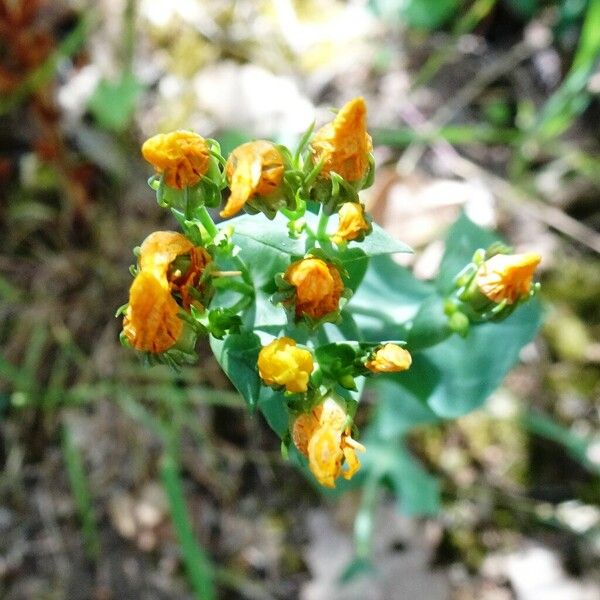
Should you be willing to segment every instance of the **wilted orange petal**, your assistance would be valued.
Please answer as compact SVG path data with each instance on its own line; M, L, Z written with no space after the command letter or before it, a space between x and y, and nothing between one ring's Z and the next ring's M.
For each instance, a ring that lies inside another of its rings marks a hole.
M142 147L142 155L149 163L153 165L158 173L164 174L165 181L168 186L178 189L195 185L208 170L210 158L210 154L206 141L195 132L179 130L165 134L158 134L147 140Z
M534 272L541 260L540 254L534 253L525 253L523 254L507 255L499 254L492 257L481 265L476 276L476 282L481 292L492 301L498 303L505 301L510 305L530 292Z
M316 132L311 144L314 164L322 161L321 177L328 177L330 172L334 171L348 181L353 182L360 180L366 173L369 167L369 156L372 149L372 141L366 130L366 119L367 111L365 102L362 97L358 97L345 104L340 110L333 121L324 126Z
M157 277L165 276L169 266L178 256L188 253L194 248L193 244L181 233L169 231L158 231L152 233L145 239L140 248L140 266L141 270L151 272Z
M243 144L234 150L229 157L225 169L231 192L226 205L220 215L226 219L238 213L253 196L267 196L275 192L281 183L284 172L283 160L275 145L265 140L259 140Z
M129 304L123 323L123 330L128 340L135 349L153 353L163 352L175 345L183 328L183 322L178 318L179 306L171 295L151 273L141 271L136 277L130 289Z

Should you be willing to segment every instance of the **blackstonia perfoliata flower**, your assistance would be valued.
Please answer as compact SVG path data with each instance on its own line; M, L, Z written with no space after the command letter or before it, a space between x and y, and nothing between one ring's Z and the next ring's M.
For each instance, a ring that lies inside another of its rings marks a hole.
M323 163L319 176L321 179L328 178L333 171L349 183L359 182L364 178L370 167L370 155L372 151L372 141L370 136L367 132L367 109L363 97L357 97L345 104L339 111L333 121L320 128L315 134L310 144L313 164Z
M340 208L338 212L339 218L339 223L337 231L331 238L333 242L339 245L344 242L361 239L373 229L365 216L365 209L362 204L353 202L346 202Z
M412 363L412 358L410 353L405 349L393 343L387 343L375 350L365 365L368 369L374 373L384 373L401 372L409 369Z
M145 239L140 248L139 271L130 288L129 301L123 321L123 331L128 341L135 349L156 354L164 352L176 344L183 330L183 323L178 315L181 310L188 310L192 304L199 309L205 308L195 296L202 297L203 287L199 282L204 270L212 259L205 249L194 245L180 233L168 231L159 231L151 234ZM176 295L180 298L181 305L177 303ZM192 288L196 292L193 296Z
M528 297L531 291L534 272L541 261L541 255L532 252L520 254L496 254L481 264L475 276L475 282L480 292L490 300L496 303L500 303L504 301L509 305L513 304L519 300Z
M345 479L350 480L361 466L356 454L357 451L364 452L366 448L351 437L351 420L342 405L344 401L341 397L331 394L309 412L298 415L293 422L291 429L292 439L298 450L308 458L309 468L319 483L325 487L334 488L336 479L341 476Z
M166 184L170 187L181 190L186 187L194 186L208 170L210 159L209 148L204 138L194 132L179 130L164 134L158 134L146 140L142 147L142 155L155 169L157 173L163 176Z
M313 358L311 352L305 349L299 348L294 340L288 337L284 337L274 340L260 350L257 364L260 377L265 384L271 386L283 386L289 392L307 392L308 382L313 369Z
M305 316L317 320L334 311L338 310L340 299L344 291L344 286L338 269L333 265L318 258L308 257L292 263L287 269L283 279L296 289L292 300L295 307L295 313L298 318Z
M235 149L229 157L226 164L225 171L231 192L225 207L220 213L221 217L228 218L233 216L241 210L247 202L253 199L267 198L279 193L284 174L284 165L282 156L273 143L263 140L258 140L243 144Z
M176 344L183 330L183 323L178 316L180 308L163 281L156 278L152 273L141 271L135 278L130 289L128 306L123 321L123 331L131 346L137 350L156 354L165 352Z

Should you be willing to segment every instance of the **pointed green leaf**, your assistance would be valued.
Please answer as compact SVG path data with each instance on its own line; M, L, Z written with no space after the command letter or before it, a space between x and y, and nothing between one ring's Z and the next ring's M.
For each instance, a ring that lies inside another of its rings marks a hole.
M247 333L227 335L222 341L211 336L210 341L211 348L218 362L236 388L246 401L250 408L254 409L258 401L261 388L261 383L256 366L259 352L262 345L259 337L255 333L247 332Z

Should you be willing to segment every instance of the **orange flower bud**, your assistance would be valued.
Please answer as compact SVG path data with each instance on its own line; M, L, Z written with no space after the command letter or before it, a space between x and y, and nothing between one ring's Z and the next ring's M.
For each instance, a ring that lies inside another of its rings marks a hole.
M170 187L178 189L195 185L208 170L210 157L209 148L204 138L190 131L179 130L165 134L158 134L146 140L142 147L142 154L145 160L151 164L159 174L163 174L166 184Z
M365 176L369 168L369 159L372 148L372 141L366 130L366 119L367 111L365 101L361 96L350 101L340 109L333 121L320 128L315 134L310 145L313 163L324 162L319 176L326 179L332 171L336 173L349 182L358 182Z
M510 255L498 254L485 261L479 268L475 277L476 284L481 293L494 302L498 303L505 301L509 305L530 294L534 272L542 257L536 253L526 253Z
M296 288L295 299L295 309L297 317L308 316L314 319L322 317L338 309L339 300L344 290L344 286L337 268L320 259L314 258L307 258L292 263L285 272L284 279Z
M129 304L123 322L123 330L128 340L135 349L153 353L161 353L175 345L183 329L183 323L178 316L180 308L168 290L153 274L141 271L136 277L130 289Z
M349 417L346 412L334 398L330 396L309 413L299 415L295 420L292 426L292 438L299 451L309 458L309 468L320 484L330 488L335 487L335 481L339 476L350 479L360 467L360 463L356 455L356 451L364 452L365 448L350 437Z
M365 218L365 210L363 205L355 202L347 202L342 205L338 212L339 218L339 223L337 231L331 238L334 243L339 244L345 241L349 241L357 239L362 235L369 232L372 228Z
M284 386L288 392L306 392L310 375L313 369L313 360L311 352L297 347L295 341L287 336L272 341L260 350L258 358L258 365L259 375L265 384L270 385Z
M378 349L370 359L366 362L365 366L371 371L377 373L383 373L400 372L409 369L412 363L412 358L409 352L396 344L388 343Z
M228 158L225 169L226 176L230 186L231 194L224 209L219 214L226 219L236 214L242 209L246 202L254 197L266 197L277 192L283 179L284 171L283 159L275 145L263 139L243 144L234 150Z

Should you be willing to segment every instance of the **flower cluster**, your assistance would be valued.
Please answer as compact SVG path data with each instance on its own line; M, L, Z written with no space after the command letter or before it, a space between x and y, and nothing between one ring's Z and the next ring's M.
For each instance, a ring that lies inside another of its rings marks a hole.
M123 308L123 342L156 362L165 362L176 367L190 358L201 336L210 336L211 344L223 353L218 359L240 391L254 405L266 395L286 411L289 424L283 440L288 449L296 448L321 486L334 487L338 478L351 479L361 466L358 456L366 448L353 438L359 389L364 379L382 374L404 377L412 362L412 346L403 340L365 341L344 308L364 276L370 256L405 250L379 228L376 241L370 241L375 226L357 194L372 183L374 172L371 138L367 131L367 109L363 98L355 98L342 107L333 119L315 132L310 127L295 151L262 139L244 143L223 158L218 142L186 130L156 135L143 143L142 155L156 170L149 182L160 206L169 209L184 232L154 232L140 246L128 303ZM531 281L540 256L533 254L511 255L498 248L478 252L456 279L455 290L446 298L447 330L465 335L470 325L501 319L534 294L538 286ZM262 213L267 219L248 225L249 216L230 220L242 211L252 215ZM218 208L224 223L217 225L206 208ZM242 239L251 239L250 251L242 251ZM411 323L404 323L397 331L411 332ZM330 328L336 326L338 332L330 338ZM274 313L273 322L264 320Z

